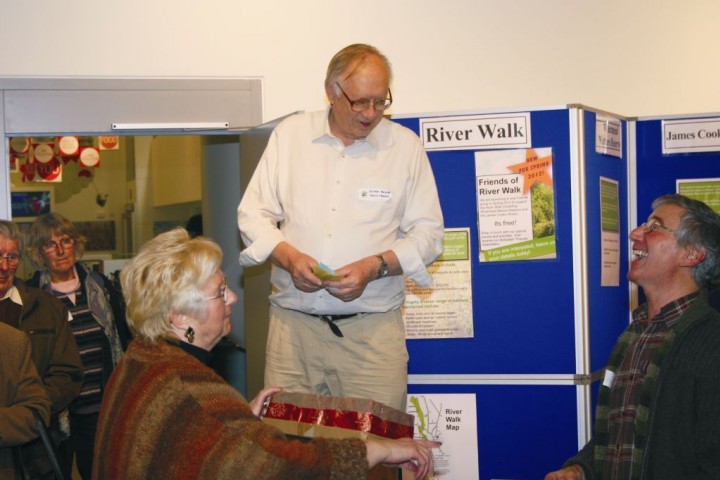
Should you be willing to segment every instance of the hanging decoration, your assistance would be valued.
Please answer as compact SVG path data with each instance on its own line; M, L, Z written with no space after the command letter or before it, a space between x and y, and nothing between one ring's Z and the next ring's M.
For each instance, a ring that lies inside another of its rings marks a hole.
M79 161L81 166L86 167L98 167L100 162L100 154L98 149L93 147L86 147L81 149L79 157Z
M36 182L61 182L63 166L71 162L75 162L81 167L78 172L79 177L93 178L91 169L100 167L101 150L119 150L119 136L90 137L62 136L58 137L12 137L9 142L10 150L10 164L14 171L18 171L22 173L21 179L23 183Z
M58 152L63 158L65 165L76 156L79 152L79 142L78 137L72 136L66 136L58 138Z
M120 136L99 136L99 150L118 150L120 141L119 142Z

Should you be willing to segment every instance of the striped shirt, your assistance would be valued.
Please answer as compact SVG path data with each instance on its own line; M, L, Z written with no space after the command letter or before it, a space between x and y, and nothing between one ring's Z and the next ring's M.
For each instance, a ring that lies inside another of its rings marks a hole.
M53 295L64 302L72 315L71 328L76 341L84 369L84 377L82 387L78 396L71 405L71 412L81 414L99 413L104 384L112 369L112 362L109 347L109 343L101 326L93 317L88 306L83 286L79 285L75 291L67 292L53 290ZM73 296L75 301L71 301Z
M635 422L643 384L648 366L667 335L683 314L699 296L697 292L678 299L668 304L652 319L648 318L647 303L633 312L633 321L629 328L637 334L636 341L629 345L619 369L615 374L610 395L609 414L609 439L601 479L626 479L632 477L632 457L635 450Z

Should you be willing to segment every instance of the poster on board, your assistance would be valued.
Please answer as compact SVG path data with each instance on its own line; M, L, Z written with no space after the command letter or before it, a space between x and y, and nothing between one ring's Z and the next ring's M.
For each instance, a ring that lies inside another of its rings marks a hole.
M444 248L443 253L429 268L434 283L431 287L423 288L406 279L406 299L401 309L405 325L406 339L454 338L473 338L472 287L470 252L470 228L445 229L443 244Z
M601 237L601 287L620 286L620 221L619 198L619 182L609 178L599 177L600 201Z
M441 442L442 446L432 451L436 474L425 478L428 480L479 479L479 466L476 401L475 394L451 394L415 393L408 395L406 412L415 417L415 438ZM410 472L403 472L403 480L414 478Z
M553 164L552 147L541 148L475 152L477 211L480 249L479 256L480 262L512 261L556 258L554 193L552 172Z
M681 194L694 199L699 200L705 203L717 213L720 214L720 178L707 178L703 179L680 179L676 180L676 189L677 193Z

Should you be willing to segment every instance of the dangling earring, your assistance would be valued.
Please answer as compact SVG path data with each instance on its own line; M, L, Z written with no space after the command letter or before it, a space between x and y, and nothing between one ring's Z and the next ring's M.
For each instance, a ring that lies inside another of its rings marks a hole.
M193 328L192 327L188 327L184 335L188 341L188 343L193 344L194 342L194 337L195 333Z

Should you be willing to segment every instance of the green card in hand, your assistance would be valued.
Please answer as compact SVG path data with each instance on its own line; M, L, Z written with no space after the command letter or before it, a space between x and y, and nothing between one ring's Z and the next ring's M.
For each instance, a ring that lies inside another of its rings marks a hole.
M319 278L323 280L338 280L342 278L342 277L338 275L329 267L323 263L319 263L313 267L313 273Z

